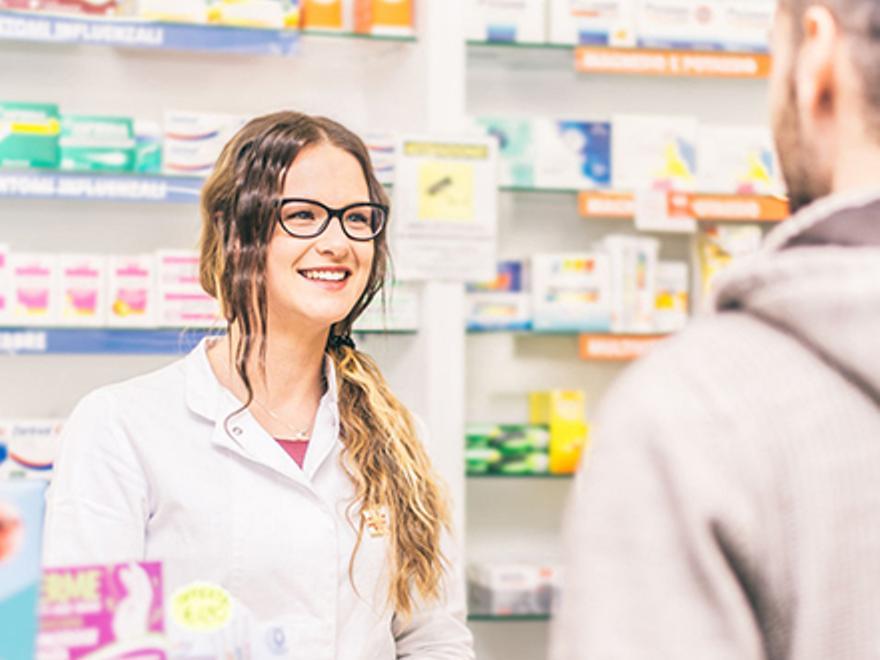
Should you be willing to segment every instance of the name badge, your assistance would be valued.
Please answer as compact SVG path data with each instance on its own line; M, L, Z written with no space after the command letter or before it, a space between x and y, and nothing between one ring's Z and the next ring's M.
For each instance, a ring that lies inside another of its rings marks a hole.
M365 525L371 537L375 538L387 536L390 530L390 518L386 507L375 507L368 509L364 509L362 513Z

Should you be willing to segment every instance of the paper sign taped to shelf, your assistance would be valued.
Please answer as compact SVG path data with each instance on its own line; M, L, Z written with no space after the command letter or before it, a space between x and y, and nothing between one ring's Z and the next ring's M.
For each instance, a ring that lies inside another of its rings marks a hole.
M771 58L768 54L753 53L701 52L581 46L576 49L576 70L583 73L625 74L671 76L735 78L768 78L771 66Z
M497 207L496 153L497 147L494 140L477 138L440 139L411 136L400 138L397 150L396 178L391 226L396 273L401 279L412 280L483 281L494 276L496 263Z
M696 233L697 225L696 220L689 214L689 208L679 209L674 209L670 206L668 193L664 191L650 190L640 190L635 193L634 216L636 228L643 231L669 233Z

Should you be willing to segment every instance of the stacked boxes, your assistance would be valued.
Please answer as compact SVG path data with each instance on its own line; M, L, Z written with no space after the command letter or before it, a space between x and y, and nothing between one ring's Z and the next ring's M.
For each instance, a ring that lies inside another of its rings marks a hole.
M586 396L584 392L579 390L551 390L530 393L530 424L546 425L549 429L549 472L556 474L567 474L575 472L588 441L589 428L587 424L585 408Z
M545 616L554 613L558 605L561 588L561 574L559 569L552 565L537 565L513 563L495 564L482 563L469 565L467 573L469 602L468 609L471 614L493 616Z
M659 243L656 239L637 236L621 235L609 235L602 241L609 258L612 280L615 284L611 289L611 331L621 333L648 333L654 330L654 313L656 302L656 286Z
M170 111L165 113L164 124L164 169L167 174L205 176L210 173L223 147L245 122L245 118L234 115Z
M539 254L532 257L532 285L533 327L537 330L578 331L607 331L611 329L611 274L608 256L599 252L560 254Z
M106 294L106 258L92 255L64 255L59 261L58 272L59 276L58 297L60 301L60 322L65 325L100 326L105 324L107 311Z
M472 475L485 474L516 475L545 474L549 469L549 432L547 427L539 425L504 424L500 425L470 425L466 431L466 449L465 453L467 473Z
M526 284L525 264L521 261L505 261L498 264L498 273L494 281L468 285L466 300L467 311L466 316L467 327L472 330L527 330L532 326L531 303Z

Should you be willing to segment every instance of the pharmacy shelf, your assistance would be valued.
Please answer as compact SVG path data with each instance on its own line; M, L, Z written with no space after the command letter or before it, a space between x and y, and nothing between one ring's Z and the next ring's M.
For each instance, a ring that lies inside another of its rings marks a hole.
M40 170L0 170L0 198L56 199L117 202L194 203L198 201L204 179L195 177L135 174L105 174Z
M506 622L510 623L535 622L548 622L552 619L550 615L542 615L538 614L532 615L496 615L468 614L468 620L472 622Z
M4 327L0 329L0 354L15 355L174 355L189 352L206 336L222 334L222 330L198 329L139 329ZM397 331L354 331L358 334L370 334L403 335L414 334L413 330Z
M101 18L56 15L5 10L0 12L0 41L35 42L45 44L78 44L156 50L180 50L255 55L293 55L296 51L300 35L296 30L267 29L148 21L135 19Z
M508 67L571 69L583 74L622 75L735 79L766 79L771 66L770 56L765 53L642 48L630 47L620 48L605 46L580 46L540 43L524 43L493 41L468 41L468 55L475 61L499 64Z

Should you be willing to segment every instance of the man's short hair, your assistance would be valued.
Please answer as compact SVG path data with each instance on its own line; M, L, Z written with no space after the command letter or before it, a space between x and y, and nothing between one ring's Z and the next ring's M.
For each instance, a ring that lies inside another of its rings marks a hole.
M789 10L794 19L795 46L799 45L803 37L802 24L799 18L807 8L813 5L825 6L833 13L845 34L853 40L852 52L854 64L861 75L863 84L866 124L880 142L880 0L780 0L782 8Z

